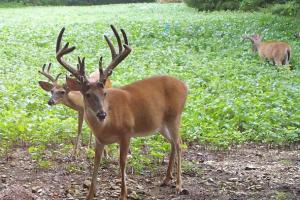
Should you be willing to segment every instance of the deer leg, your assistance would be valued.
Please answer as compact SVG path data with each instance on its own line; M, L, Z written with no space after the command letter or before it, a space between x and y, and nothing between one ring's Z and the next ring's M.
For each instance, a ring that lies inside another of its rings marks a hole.
M93 134L91 130L90 133L89 140L87 148L88 150L92 145L92 136Z
M107 150L107 148L104 148L103 155L105 159L108 159L109 158Z
M180 193L182 190L182 180L181 175L182 171L181 166L181 142L180 138L177 138L177 140L175 144L176 151L177 155L177 174L176 185L176 189L177 193Z
M129 148L130 139L128 138L123 138L120 143L120 160L121 178L121 191L120 200L125 200L127 199L127 195L126 178L126 166L127 156Z
M175 158L175 153L176 153L175 149L175 145L171 138L170 139L170 134L168 129L166 128L168 127L163 127L160 132L161 132L162 135L170 142L171 146L171 151L170 153L168 166L166 176L161 184L161 186L165 186L169 185L171 180L173 179L173 175L172 174Z
M168 129L172 140L173 141L177 157L177 163L176 168L177 166L176 183L176 189L177 193L180 193L182 190L182 185L181 172L182 174L181 165L181 139L179 133L179 119L181 118L179 118L175 120L168 125Z
M94 166L92 178L91 184L88 195L86 199L88 200L92 200L94 198L96 191L96 185L98 169L100 164L103 151L104 147L105 146L97 141L96 140L95 151Z
M274 60L275 64L275 65L280 66L282 65L282 61L280 60Z
M82 131L83 117L83 112L78 112L78 124L77 135L76 139L73 153L73 157L75 157L76 158L78 154L78 149L80 145L80 139Z

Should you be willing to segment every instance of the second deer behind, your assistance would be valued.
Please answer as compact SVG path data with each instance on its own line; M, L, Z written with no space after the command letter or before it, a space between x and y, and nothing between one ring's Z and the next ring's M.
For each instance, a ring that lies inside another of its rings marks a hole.
M259 55L261 59L266 59L277 65L288 65L290 61L291 57L291 47L287 44L289 43L278 41L270 41L262 42L262 38L259 34L255 34L250 36L248 35L244 35L243 37L244 41L245 39L249 39L252 43L252 48L253 52L258 52Z

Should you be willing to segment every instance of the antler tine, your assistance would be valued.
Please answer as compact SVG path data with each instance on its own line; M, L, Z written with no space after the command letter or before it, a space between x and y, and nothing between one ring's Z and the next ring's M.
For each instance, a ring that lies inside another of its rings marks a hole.
M63 46L65 47L61 48L61 44L63 35L65 30L65 28L63 27L60 32L57 39L56 48L56 57L58 62L68 71L72 74L78 79L80 79L80 75L79 75L77 70L73 68L73 66L67 63L63 58L63 56L74 51L76 47L75 46L69 47L69 43L68 42Z
M112 29L117 40L118 45L119 49L119 55L122 51L122 45L120 37L116 29L113 25L111 25L111 29Z
M103 84L103 87L105 83L105 79L102 65L103 64L102 60L103 62L103 58L104 57L100 56L99 63L99 82Z
M123 36L124 42L127 46L128 44L129 46L127 36L125 31L123 30L125 29L121 29L122 34Z
M116 54L115 49L110 39L106 36L105 37L106 40L110 49L111 49L112 59L111 63L108 66L104 71L103 74L103 78L100 79L104 81L103 82L104 84L107 78L107 77L111 75L114 68L120 63L128 56L131 51L131 47L129 46L127 36L124 30L122 28L121 30L124 40L125 44L122 45L120 37L117 31L113 25L111 25L111 27L117 39L119 48L119 52L120 53ZM124 50L123 48L124 46ZM102 63L102 60L101 61Z
M85 81L87 80L85 73L85 57L84 57L81 59L78 55L78 66L77 64L78 68L78 71L80 78L79 80L84 82Z
M105 35L104 36L104 37L111 51L112 60L113 59L117 56L117 55L114 47L111 40Z
M78 55L78 60L79 66L78 64L79 68L78 71L80 76L85 76L85 58L84 56L81 60L79 56Z
M63 27L60 32L57 39L56 48L56 53L58 53L61 48L61 43L63 34L65 30L65 27Z
M108 76L111 74L113 69L127 57L131 51L132 50L131 47L125 44L123 46L125 50L120 54L118 54L116 58L111 61L111 62L105 70L105 75Z
M52 63L50 63L48 64L47 73L50 73L50 69L52 65Z
M252 39L249 35L245 34L242 36L243 40L249 39L252 40Z
M55 81L56 83L58 79L62 74L63 73L60 73L56 76Z
M49 71L51 67L52 63L50 63L49 62L48 67L46 72L45 69L47 65L45 63L42 67L42 71L39 70L38 72L43 75L47 78L52 82L56 82L57 80L58 79L54 79L54 77L50 75Z

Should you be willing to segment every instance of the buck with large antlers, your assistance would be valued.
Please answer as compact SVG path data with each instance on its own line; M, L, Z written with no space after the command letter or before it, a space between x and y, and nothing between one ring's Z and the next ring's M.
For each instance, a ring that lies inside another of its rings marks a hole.
M52 106L53 105L62 104L78 112L78 121L77 136L75 142L73 153L73 156L76 157L78 152L79 145L82 132L82 126L84 118L84 113L83 98L80 92L76 91L70 91L66 84L60 84L58 83L58 79L61 74L58 74L55 78L50 74L51 62L48 66L48 68L45 63L42 68L42 71L39 71L39 73L45 76L51 82L39 81L39 83L40 87L46 91L51 93L51 97L48 102L48 104ZM90 81L97 81L99 78L99 71L95 71L97 72L92 73L89 78ZM111 87L111 82L112 81L108 80L105 85L106 89ZM92 136L92 132L89 139L88 148L91 144Z
M291 54L291 47L286 42L274 41L270 41L262 42L262 37L257 34L251 35L253 36L245 35L243 36L243 40L248 39L252 42L252 48L253 52L258 52L259 56L263 59L267 59L277 65L288 65L290 60Z
M82 59L78 58L78 63L79 67L77 70L63 59L63 56L73 51L76 47L70 47L68 42L61 48L61 42L65 28L63 28L60 33L57 40L56 57L59 63L76 78L67 78L67 84L70 89L76 91L80 91L83 96L84 110L87 122L97 140L95 152L95 160L91 186L87 198L88 200L93 199L96 189L96 178L104 145L115 143L119 143L120 147L121 190L120 199L123 200L127 198L127 191L125 177L125 171L127 155L131 137L146 136L158 131L171 143L171 152L166 176L162 183L167 186L171 181L175 155L177 158L177 173L176 188L177 192L182 191L181 166L181 141L179 131L181 116L185 103L187 95L187 87L183 82L175 78L168 76L157 76L138 81L122 87L105 89L104 86L115 67L119 64L128 56L131 51L125 31L121 29L124 42L123 46L119 35L114 26L111 26L118 43L118 54L116 51L110 39L105 35L105 39L111 51L112 59L110 63L104 71L102 67L102 56L99 62L99 70L100 74L99 81L93 82L89 81L86 77L85 68L85 58Z

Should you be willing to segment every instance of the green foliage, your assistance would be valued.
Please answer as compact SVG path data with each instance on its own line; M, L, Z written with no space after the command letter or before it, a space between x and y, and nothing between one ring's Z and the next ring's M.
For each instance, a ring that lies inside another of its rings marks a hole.
M11 2L3 1L1 2L0 0L0 8L15 8L24 6L24 4L20 2Z
M261 7L265 7L266 5L266 1L264 0L243 0L241 3L240 8L241 10L248 11L258 10Z
M274 199L277 200L286 200L290 199L289 195L287 193L279 191L277 191L274 196Z
M272 14L275 14L285 16L294 16L296 15L299 8L297 4L295 3L297 2L289 2L285 4L276 4L272 5L269 9Z
M72 138L76 138L77 113L63 106L47 106L49 95L40 89L37 82L45 79L37 73L44 63L53 62L53 74L65 72L55 61L55 41L61 27L66 26L65 40L77 47L74 53L65 58L75 65L78 54L86 57L87 72L91 73L96 70L100 51L106 64L110 59L110 52L103 38L103 34L111 34L109 27L111 23L126 30L133 50L131 54L114 72L112 78L114 88L119 86L157 74L167 74L175 76L185 81L189 89L189 93L180 131L184 141L197 141L226 148L230 145L250 141L280 144L299 141L300 129L300 69L299 65L300 49L299 41L292 36L297 31L295 22L291 18L256 12L252 13L227 12L199 13L181 4L131 4L88 7L35 7L11 9L1 9L0 16L1 25L0 34L0 110L0 151L4 156L12 146L25 143L32 148L30 151L33 158L42 162L41 166L47 166L47 162L43 164L45 149L53 149L63 152L72 150L68 145L65 149L65 144L71 144ZM265 62L261 62L251 51L249 42L243 42L241 36L245 33L262 33L266 40L273 39L288 41L293 49L291 64L295 70L291 71L284 67L275 67ZM161 136L154 136L147 139L136 138L131 141L132 152L131 165L141 169L148 164L154 168L156 162L160 162L169 150L169 145ZM83 138L86 143L89 133L88 128L84 125Z
M199 11L218 10L235 10L239 9L240 5L240 1L238 0L184 0L185 3L190 7L192 7L198 9Z
M157 163L161 163L161 162L164 158L166 156L166 152L170 152L170 144L165 142L165 140L159 135L155 135L147 139L145 138L136 138L132 140L131 150L133 155L133 156L129 161L129 165L133 167L137 172L140 172L146 169L154 169L158 166Z
M29 5L95 5L108 4L125 3L129 3L146 2L154 2L154 0L23 0L24 4Z
M297 10L299 10L299 6L300 2L299 0L295 1L287 0L267 0L269 1L261 0L184 0L185 3L190 7L196 8L200 11L224 10L237 10L239 9L245 11L253 11L268 7L267 11L272 12L270 13L286 16L294 16L297 14Z
M184 174L188 174L194 176L199 176L199 177L203 175L203 171L202 168L201 168L194 163L192 162L183 160L182 165L182 170Z

